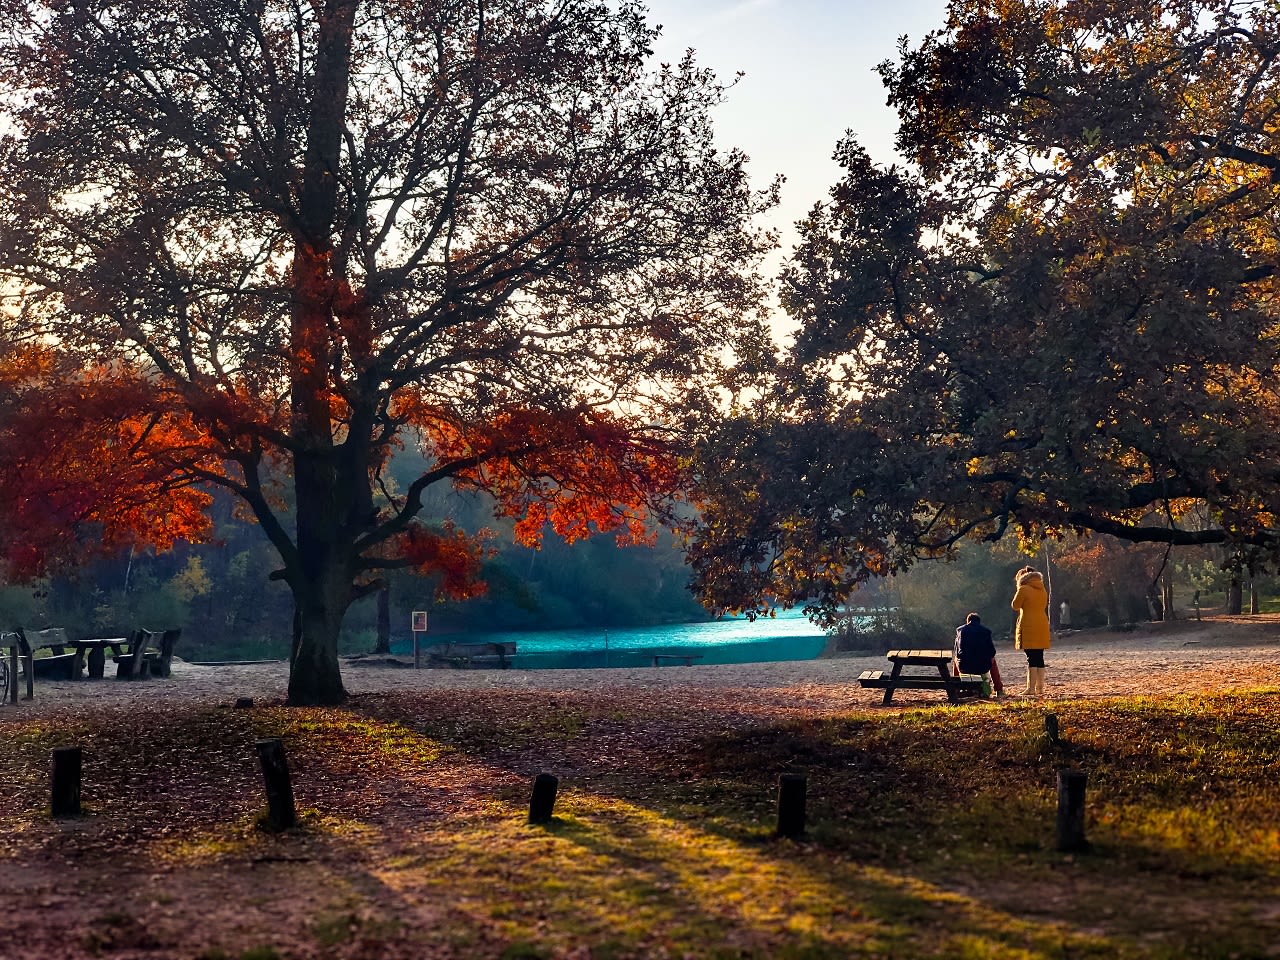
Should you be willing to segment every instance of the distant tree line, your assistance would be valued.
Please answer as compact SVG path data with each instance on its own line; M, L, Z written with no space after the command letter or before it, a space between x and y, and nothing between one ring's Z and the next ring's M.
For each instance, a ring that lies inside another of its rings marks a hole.
M214 507L215 541L200 545L179 544L172 552L129 551L29 585L0 587L0 625L66 626L72 633L110 635L137 628L183 627L182 655L189 659L256 659L288 656L293 601L287 588L268 577L279 561L252 524L238 517L229 498ZM407 570L388 577L390 639L408 639L411 610L428 609L431 633L617 626L698 620L709 616L687 591L688 572L677 544L667 535L654 546L618 546L612 537L602 536L570 546L550 537L538 551L515 544L508 523L495 531L484 572L489 592L470 600L435 603L433 579ZM456 493L439 495L431 504L436 516L468 529L496 526L486 499ZM346 652L373 650L377 642L377 597L371 597L351 609L340 642Z

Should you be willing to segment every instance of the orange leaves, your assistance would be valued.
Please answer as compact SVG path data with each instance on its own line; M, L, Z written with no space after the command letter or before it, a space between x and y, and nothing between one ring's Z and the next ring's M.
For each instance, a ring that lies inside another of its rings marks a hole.
M148 545L165 550L179 538L194 541L207 536L209 494L194 485L189 468L199 463L213 470L203 438L188 415L174 412L161 392L145 378L118 368L79 369L44 347L11 348L0 357L0 525L7 531L0 563L9 579L31 579L58 565L128 545Z
M436 591L438 597L459 600L482 596L488 588L481 578L482 562L490 552L484 545L489 533L485 531L471 537L447 521L439 533L415 524L399 537L395 544L398 554L412 563L419 573L437 574L440 578Z
M682 492L681 472L674 453L642 428L606 413L591 410L561 413L510 407L486 424L465 424L434 417L422 407L414 415L438 464L455 463L454 481L484 490L497 500L497 515L516 519L516 536L523 545L537 547L548 525L568 543L598 532L617 532L620 544L653 542L645 521Z

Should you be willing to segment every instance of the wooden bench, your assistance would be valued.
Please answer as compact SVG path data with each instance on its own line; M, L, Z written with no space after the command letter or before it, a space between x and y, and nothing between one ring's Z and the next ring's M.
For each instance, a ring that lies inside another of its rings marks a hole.
M72 644L65 628L47 628L30 632L24 635L31 650L48 649L52 651L51 656L33 658L30 662L33 676L56 680L74 680L79 678L82 659L74 649L67 650Z
M516 655L516 641L507 642L449 643L427 645L422 650L432 663L439 666L449 666L466 668L491 666L506 669L511 667L510 659Z
M120 680L145 679L149 673L149 667L146 655L146 649L149 642L151 631L135 630L130 633L126 641L127 651L112 657L117 666L116 678Z
M884 675L882 670L866 670L859 675L858 682L863 688L887 688L891 686L896 688L946 690L949 685L954 686L966 695L980 695L982 686L982 676L965 674L953 679L949 683L940 677L912 676L901 675L895 680Z
M656 654L652 656L652 666L657 667L661 665L663 661L681 661L687 666L691 666L694 660L703 658L703 654Z
M142 648L147 665L147 671L150 676L168 678L171 674L171 663L174 647L181 634L181 628L172 628L161 631L153 631L143 630ZM149 648L155 646L154 650Z

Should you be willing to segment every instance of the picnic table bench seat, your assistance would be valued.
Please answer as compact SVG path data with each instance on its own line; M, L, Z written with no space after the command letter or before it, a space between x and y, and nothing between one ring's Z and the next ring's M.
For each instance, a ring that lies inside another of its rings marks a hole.
M863 688L878 688L883 689L889 687L917 689L947 689L948 682L939 677L901 675L895 680L887 676L880 670L866 670L859 675L858 682ZM967 696L981 693L982 677L977 675L963 674L949 682Z

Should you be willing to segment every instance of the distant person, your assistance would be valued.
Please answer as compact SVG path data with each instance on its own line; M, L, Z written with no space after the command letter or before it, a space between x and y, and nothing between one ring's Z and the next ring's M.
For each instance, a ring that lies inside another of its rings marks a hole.
M1028 565L1017 572L1015 577L1016 591L1010 607L1019 613L1015 628L1015 648L1023 651L1027 657L1028 673L1026 688L1022 691L1023 695L1037 695L1045 693L1045 672L1044 651L1050 647L1050 629L1048 613L1048 596L1041 574Z
M1060 608L1060 626L1063 628L1069 628L1071 624L1070 617L1070 609L1067 600L1064 599L1061 603Z
M991 631L982 624L978 613L971 612L967 615L966 622L957 628L954 643L955 670L956 674L973 674L982 676L985 683L989 683L994 690L996 699L1004 699L1004 688L996 661L996 650Z

